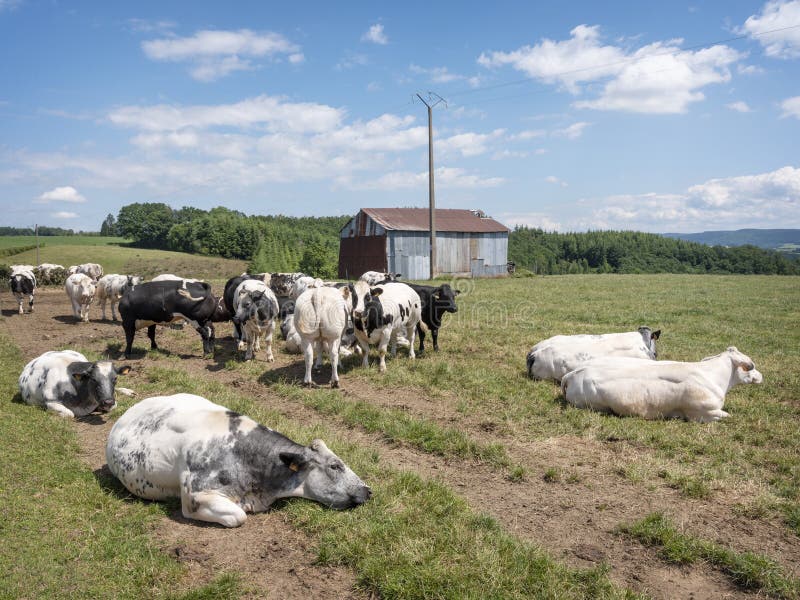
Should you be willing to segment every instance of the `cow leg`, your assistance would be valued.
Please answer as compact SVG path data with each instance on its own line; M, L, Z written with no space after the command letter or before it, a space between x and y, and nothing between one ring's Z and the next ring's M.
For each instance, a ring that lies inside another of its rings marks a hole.
M205 491L190 493L186 491L188 485L183 485L181 496L182 513L185 518L217 523L229 528L241 526L247 518L245 511L231 500L215 491Z
M439 351L438 340L438 328L431 328L431 334L433 341L434 352L438 352Z
M379 372L383 374L386 370L386 365L385 358L391 335L391 333L387 334L385 331L382 336L378 347L379 357Z
M156 325L150 325L147 329L147 334L151 342L151 350L155 350L158 349L155 339Z
M720 409L716 410L713 410L703 413L696 414L692 420L695 420L701 423L715 422L727 417L731 415L728 413Z
M397 331L393 329L391 334L390 336L391 350L391 354L393 358L396 357L397 347Z
M332 371L330 384L332 388L338 388L339 386L338 368L339 354L339 350L341 343L341 338L340 336L328 343L328 350Z
M406 336L409 342L409 358L414 359L416 355L415 354L414 345L415 341L416 325L410 325L406 327Z
M73 314L76 319L80 319L80 306L79 304L76 300L72 299L71 300L73 310Z
M123 321L123 329L125 333L126 341L126 347L124 355L126 359L129 359L136 330L135 328L135 324Z
M314 351L316 355L316 359L313 368L317 370L321 369L323 365L323 357L324 343L318 340L314 342Z
M60 416L66 418L74 418L74 414L71 410L66 407L61 403L57 402L46 402L45 406L47 410L54 412Z
M106 320L106 305L107 299L104 297L98 300L101 310L101 318L102 320ZM113 302L112 304L112 315L113 313Z
M424 353L424 345L425 333L422 327L421 328L421 323L417 323L416 329L419 340L419 353L420 355Z
M304 356L305 366L305 373L303 382L305 386L310 386L313 384L312 375L312 365L314 361L314 343L310 342L303 338L301 341L302 352Z
M23 298L22 294L15 293L15 295L18 301L18 312L19 314L23 314L24 312L22 304L23 304Z
M363 354L362 367L369 367L369 343L358 338L358 344L361 349Z
M30 312L33 312L34 310L34 293L31 293L30 297L29 298L29 304Z

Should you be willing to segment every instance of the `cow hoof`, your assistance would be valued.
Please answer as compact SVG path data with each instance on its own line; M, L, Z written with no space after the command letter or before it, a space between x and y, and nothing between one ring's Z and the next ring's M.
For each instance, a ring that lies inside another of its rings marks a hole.
M331 384L330 383L332 389L338 389L339 387L339 382L337 381L332 381Z

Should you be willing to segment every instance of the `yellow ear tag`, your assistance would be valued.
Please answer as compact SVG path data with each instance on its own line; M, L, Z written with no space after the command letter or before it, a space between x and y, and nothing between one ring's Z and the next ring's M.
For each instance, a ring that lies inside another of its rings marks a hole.
M292 463L289 465L289 469L295 472L299 472L299 468L297 464L296 463Z

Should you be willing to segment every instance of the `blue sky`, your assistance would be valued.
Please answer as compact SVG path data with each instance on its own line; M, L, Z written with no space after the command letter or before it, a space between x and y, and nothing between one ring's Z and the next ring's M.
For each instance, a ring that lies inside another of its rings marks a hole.
M433 91L447 101L434 108L434 146L437 207L480 208L508 225L523 224L564 231L606 228L663 232L752 227L800 227L800 0L760 2L569 2L561 4L524 2L393 3L139 2L133 3L0 0L0 225L43 224L96 231L105 216L134 201L209 208L221 205L250 214L322 215L353 214L362 206L427 206L427 110L413 95Z

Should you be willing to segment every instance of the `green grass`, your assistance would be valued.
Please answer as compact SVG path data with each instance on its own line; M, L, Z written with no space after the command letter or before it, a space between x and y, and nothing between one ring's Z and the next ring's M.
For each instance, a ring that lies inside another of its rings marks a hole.
M364 590L388 598L625 598L633 595L610 584L605 566L587 570L566 568L535 545L521 541L505 533L495 520L472 510L447 487L437 482L425 480L414 473L387 468L376 451L335 437L321 426L307 427L236 392L230 387L209 379L190 374L179 368L180 358L164 357L161 365L146 367L145 381L136 386L140 394L185 392L200 394L232 409L246 414L304 444L319 436L373 487L373 499L354 511L334 512L309 501L292 500L279 504L291 522L318 540L320 563L331 565L345 565L355 570L359 584ZM134 401L126 400L120 405L123 410Z
M177 252L134 248L118 245L126 241L122 238L83 236L54 236L40 239L45 245L39 249L39 263L50 262L67 266L89 262L95 262L102 265L105 273L114 273L137 274L149 278L161 273L170 272L181 275L209 280L223 281L246 270L246 262L215 257L206 257ZM9 264L34 264L36 260L36 250L28 251L2 259ZM31 236L0 236L0 248L30 244Z
M20 354L7 335L0 330L0 394L4 399L0 406L0 540L0 597L77 598L105 598L182 597L174 591L181 576L182 567L155 546L151 530L163 513L158 505L127 501L110 490L101 474L97 476L77 459L78 445L72 422L10 399L16 394L18 376L24 364ZM235 581L228 577L191 592L199 598L209 590L229 591L227 598L235 595Z
M671 521L661 513L654 513L635 523L621 525L617 530L634 538L646 545L658 547L663 557L671 562L682 564L690 564L703 560L720 569L741 587L758 591L780 598L795 599L800 597L800 581L787 575L779 565L764 555L748 552L739 553L713 542L679 532Z

